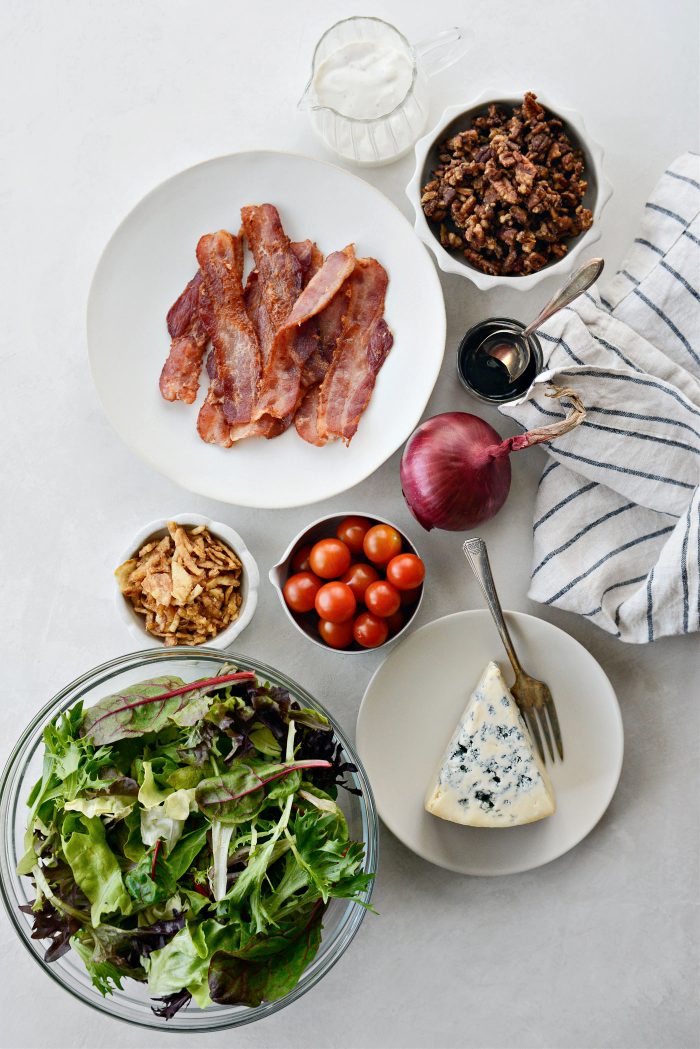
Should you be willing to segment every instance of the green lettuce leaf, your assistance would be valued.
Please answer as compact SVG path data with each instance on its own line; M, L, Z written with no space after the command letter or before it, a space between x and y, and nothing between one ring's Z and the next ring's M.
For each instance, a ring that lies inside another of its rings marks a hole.
M151 996L167 995L186 987L193 995L207 985L207 977L209 962L209 954L207 950L202 954L200 944L193 941L190 926L185 926L165 947L152 953L143 966L147 970L149 992Z
M149 809L162 805L172 792L172 789L164 790L160 790L155 782L151 761L143 761L143 781L138 792L138 801L145 809Z
M187 872L206 843L208 827L206 825L189 832L181 837L166 859L173 877L177 882Z
M249 739L258 752L272 758L280 759L282 751L280 744L268 726L261 724L257 724L249 731Z
M117 820L123 819L134 808L135 800L131 797L122 797L118 795L101 795L89 798L81 797L65 802L64 811L75 811L80 812L89 817L102 816L107 816Z
M112 993L114 989L123 989L122 980L126 974L112 962L107 960L95 961L92 948L78 938L74 936L71 941L71 945L81 958L91 978L93 984L104 997Z
M150 906L167 900L176 892L176 881L166 860L161 855L160 847L154 863L152 854L147 852L124 878L124 884L129 894L136 903L143 906Z
M289 993L297 984L303 972L317 953L321 939L323 908L316 906L304 927L293 927L286 932L279 931L271 936L256 937L238 952L218 951L213 955L208 974L209 991L212 1001L221 1004L242 1004L255 1007L266 1001L273 1001Z
M351 898L365 891L373 876L361 871L365 848L360 842L348 842L343 826L334 814L319 814L311 811L298 815L290 829L291 849L299 864L305 871L318 893L325 902L331 897Z
M188 706L190 702L199 698L199 692L190 692L158 702L151 702L155 697L183 686L185 682L180 677L168 675L154 678L127 688L121 692L104 698L85 712L81 727L82 735L89 738L96 744L105 744L159 730L164 727L168 720Z
M195 791L195 801L201 811L212 820L235 824L252 820L259 812L265 802L265 790L269 784L307 768L320 767L329 767L329 763L323 760L295 761L281 763L247 764L241 761L236 762L229 772L200 781ZM271 788L269 797L285 797L298 788L302 777L296 776L292 790L280 790L278 795L271 794L275 787Z
M166 844L168 851L172 850L182 834L186 821L166 816L164 806L158 806L147 810L142 809L140 813L141 819L140 827L142 842L148 847L154 846L160 838Z
M88 817L76 813L63 825L70 824L72 831L69 836L62 838L63 852L77 884L91 904L91 923L99 926L102 914L118 912L126 916L131 910L130 899L124 885L118 860L106 842L104 826L99 817Z

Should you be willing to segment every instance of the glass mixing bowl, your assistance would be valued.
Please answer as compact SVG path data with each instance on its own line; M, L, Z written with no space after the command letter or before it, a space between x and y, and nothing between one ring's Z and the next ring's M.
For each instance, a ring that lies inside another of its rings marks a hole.
M216 675L224 663L234 663L241 669L254 671L263 679L286 690L303 705L314 708L328 717L346 759L359 770L346 776L350 785L361 790L359 797L341 789L337 798L347 818L351 838L365 843L364 871L374 873L377 865L377 816L369 782L354 749L338 724L307 691L281 673L257 661L230 653L224 654L205 648L181 648L153 649L122 656L89 671L61 690L31 721L14 748L0 780L0 825L5 833L0 848L0 889L6 910L23 944L44 971L76 998L104 1014L144 1027L191 1032L210 1031L239 1026L270 1015L296 1000L317 983L339 959L355 935L366 912L360 903L332 899L325 915L322 941L318 952L294 989L286 997L252 1008L241 1005L214 1005L202 1010L192 1003L168 1021L153 1015L146 986L131 980L124 981L124 989L104 998L93 985L77 954L71 950L50 965L44 961L45 944L31 939L31 917L18 909L35 897L31 880L16 875L16 866L24 851L23 841L28 810L25 802L35 781L40 777L43 751L42 731L47 722L82 698L85 708L107 695L149 677L173 673L187 681ZM371 894L371 883L362 900L368 904Z

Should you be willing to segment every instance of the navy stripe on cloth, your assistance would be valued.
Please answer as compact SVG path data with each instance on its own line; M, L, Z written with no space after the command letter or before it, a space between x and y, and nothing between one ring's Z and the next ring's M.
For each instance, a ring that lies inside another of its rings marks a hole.
M587 419L581 425L602 431L652 442L678 448L689 451L700 456L700 449L696 448L689 444L661 436L626 430L619 428L597 424Z
M643 369L640 368L616 347L591 331L590 333L596 341L615 354L628 366L638 373L642 373Z
M605 377L613 380L629 382L635 384L648 386L659 390L669 395L690 413L700 417L700 409L697 409L683 397L676 390L651 380L618 372L613 372L601 369L586 368L574 373L570 377L582 376L591 377ZM566 370L562 369L560 374L565 375L570 374Z
M574 353L568 345L561 337L557 338L549 335L543 332L538 332L538 338L544 338L546 341L560 345L571 358L576 363L583 366L585 362Z
M638 367L615 346L593 332L589 330L589 334L600 344L620 358L624 363L638 373L642 373L643 370ZM589 298L598 309L598 304L595 300L589 293L585 293L585 297ZM573 313L580 318L577 312L570 306L564 308L564 311L568 311Z
M541 525L553 516L556 512L579 496L598 486L598 482L590 482L581 488L570 494L552 507L533 524L533 532Z
M694 350L686 338L660 307L652 301L640 291L638 287L634 287L632 290L634 294L659 316L659 317L668 327L680 341L695 361L700 365L700 358Z
M659 265L673 276L678 282L682 284L685 288L696 300L700 301L700 293L688 283L684 277L673 268L663 259L662 259Z
M630 585L638 583L646 579L646 573L628 580L626 580L617 582L612 584L604 589L601 595L601 599L611 591ZM602 605L599 605L598 607L588 612L581 614L586 617L590 617L599 613L602 611ZM617 607L616 614L619 610L620 606Z
M610 463L601 462L597 460L590 459L554 446L550 450L550 454L556 454L582 462L589 465L651 480L657 481L690 490L696 486L690 483L661 475L657 475Z
M652 567L647 580L647 618L648 640L650 642L654 640L653 617L653 596L652 589L654 573L654 567Z
M678 448L700 455L700 449L686 443L656 435L643 433L595 423L586 417L579 426L594 429L604 432L608 432L635 439L643 440ZM545 409L537 401L533 400L528 403L538 411L545 416L560 419L565 418L564 414ZM587 412L597 410L586 408Z
M623 270L617 271L621 274L636 286L641 282L631 275L626 269L621 269Z
M700 189L700 183L693 179L687 176L678 173L671 170L668 170L664 173L673 178L690 184L694 186L695 188Z
M646 415L625 410L599 407L590 407L586 407L587 414L596 413L612 416L617 416L647 422L657 422L670 425L674 425L687 430L700 439L700 433L691 425L676 419L668 417L653 415Z
M681 577L683 597L683 632L687 634L689 619L689 592L688 569L687 561L690 531L690 513L691 507L689 506L687 513L687 524L682 545L681 560Z
M638 505L631 502L609 512L587 525L568 540L557 548L550 551L536 567L531 574L533 578L551 559L560 553L569 548L580 538L602 523Z
M542 483L547 476L560 464L556 462L552 462L544 469L538 483L538 488Z
M652 250L663 257L664 253L660 248L649 241L643 238L635 238L635 243L638 243Z
M658 530L629 541L621 546L609 552L586 570L572 580L551 597L545 600L544 604L551 604L568 592L581 581L588 576L608 560L620 553L643 542L656 538L673 531L674 526L668 526Z
M700 245L700 239L692 234L691 234L687 229L683 231L683 235L690 239L694 244Z
M656 211L669 217L681 224L685 229L689 223L680 215L662 206L651 202L647 202L644 208Z

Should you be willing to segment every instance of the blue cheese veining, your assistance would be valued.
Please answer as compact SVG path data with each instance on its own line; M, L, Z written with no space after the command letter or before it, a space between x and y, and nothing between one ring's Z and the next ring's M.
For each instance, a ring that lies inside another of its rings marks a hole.
M552 785L535 749L522 717L497 665L491 661L486 668L447 747L426 798L425 809L438 817L460 824L477 827L510 827L537 821L553 814L556 806Z

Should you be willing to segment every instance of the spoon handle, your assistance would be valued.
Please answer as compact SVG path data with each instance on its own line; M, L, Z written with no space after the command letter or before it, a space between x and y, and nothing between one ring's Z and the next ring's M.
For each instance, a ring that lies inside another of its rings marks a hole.
M516 676L523 672L516 653L505 621L492 574L485 542L478 536L465 541L462 548L481 588Z
M599 278L604 266L604 260L600 258L594 258L583 264L555 294L532 323L522 332L522 337L529 337L541 324L570 303L589 288Z

